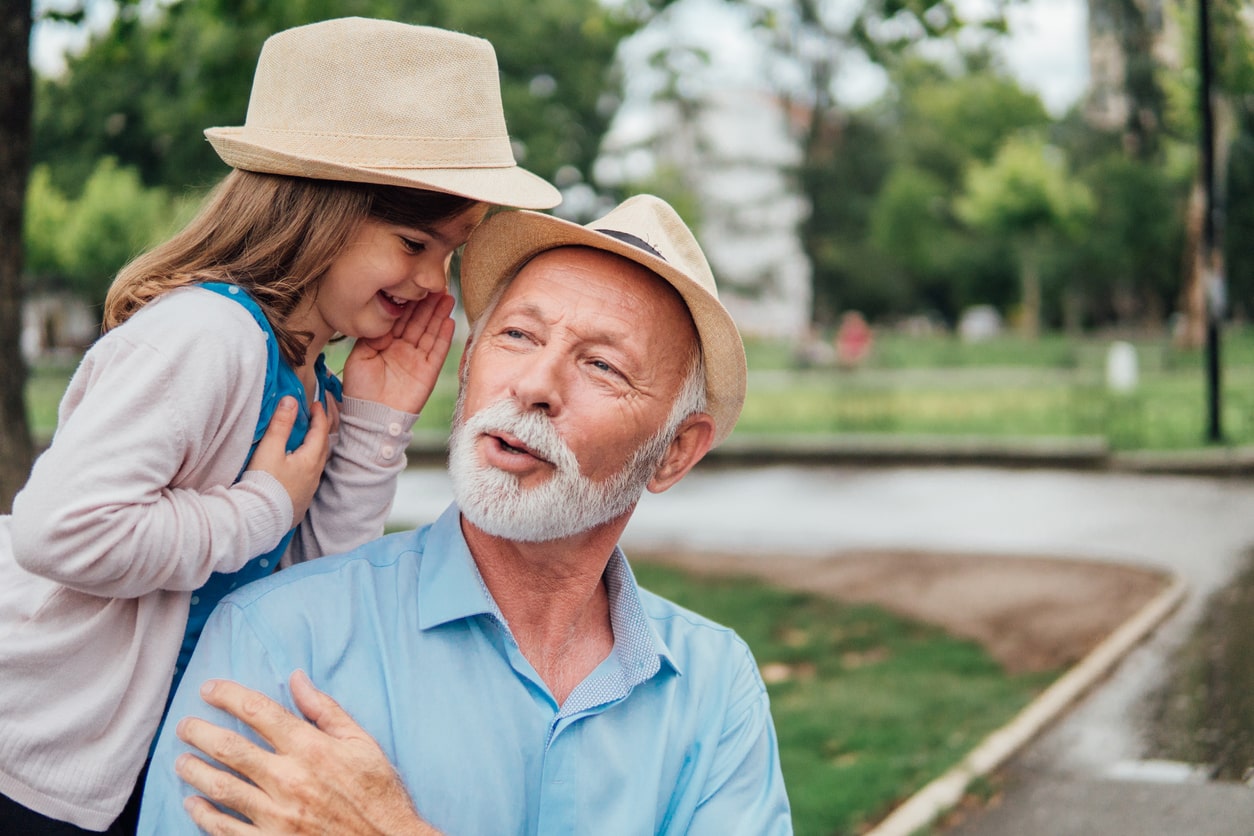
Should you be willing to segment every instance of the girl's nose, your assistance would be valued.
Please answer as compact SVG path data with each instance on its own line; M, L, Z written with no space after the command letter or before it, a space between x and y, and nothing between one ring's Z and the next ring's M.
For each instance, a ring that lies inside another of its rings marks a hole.
M438 263L434 264L425 264L416 269L411 278L412 284L430 293L444 292L447 287L448 279L448 272L446 263Z

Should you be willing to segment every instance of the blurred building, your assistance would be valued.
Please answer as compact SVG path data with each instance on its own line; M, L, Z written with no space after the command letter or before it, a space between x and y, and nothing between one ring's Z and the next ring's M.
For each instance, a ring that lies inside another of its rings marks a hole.
M1177 70L1182 66L1182 35L1177 21L1168 8L1166 0L1088 0L1089 89L1084 102L1084 113L1088 123L1105 130L1116 131L1124 128L1130 123L1132 105L1126 83L1130 55L1141 48L1140 41L1149 40L1148 48L1155 62L1166 69ZM1129 27L1128 14L1138 14L1137 26Z
M620 59L628 69L626 98L603 145L597 171L598 182L654 191L672 202L692 225L716 275L721 297L745 335L799 339L809 326L812 303L811 269L798 233L809 207L791 178L803 155L789 128L784 105L764 78L762 48L730 6L709 0L690 0L676 4L620 49Z
M43 358L60 354L77 355L90 345L99 334L99 314L76 294L65 292L42 292L29 294L23 301L20 344L23 355L27 362L34 362Z

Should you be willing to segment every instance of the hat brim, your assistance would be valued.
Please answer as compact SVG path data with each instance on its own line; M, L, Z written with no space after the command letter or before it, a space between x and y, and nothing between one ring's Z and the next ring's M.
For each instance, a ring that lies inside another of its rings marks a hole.
M561 193L544 179L520 167L408 168L369 167L316 159L245 139L240 128L210 128L204 133L222 160L234 168L250 171L318 179L418 188L453 194L496 205L526 209L549 209L561 203Z
M664 279L680 294L696 326L705 364L708 411L716 422L715 444L721 443L731 432L742 410L746 389L746 358L738 330L728 311L708 289L664 259L627 242L550 215L524 211L498 213L485 220L472 235L463 254L461 266L462 305L471 324L481 316L499 287L511 278L533 257L544 251L567 246L584 246L606 251L640 264Z

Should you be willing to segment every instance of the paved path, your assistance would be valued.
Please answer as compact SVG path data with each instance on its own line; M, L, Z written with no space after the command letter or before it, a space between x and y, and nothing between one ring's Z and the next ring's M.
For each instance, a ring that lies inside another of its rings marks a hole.
M1158 683L1171 650L1187 635L1210 593L1225 584L1254 540L1254 481L1091 472L934 467L873 469L769 467L697 470L664 496L645 496L623 539L627 549L666 546L823 556L847 549L899 548L1106 560L1165 569L1185 578L1192 590L1181 608L1145 643L1130 654L1108 680L1019 755L1010 767L1007 796L1001 806L959 828L960 836L1060 836L1086 834L1154 836L1172 834L1254 834L1254 791L1230 785L1149 783L1158 777L1141 763L1144 753L1138 719L1144 698ZM417 469L403 474L393 517L396 523L417 524L435 519L451 494L442 469Z

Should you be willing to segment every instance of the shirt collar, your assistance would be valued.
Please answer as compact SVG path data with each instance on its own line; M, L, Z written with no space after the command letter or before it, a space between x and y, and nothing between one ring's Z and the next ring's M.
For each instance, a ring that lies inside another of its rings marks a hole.
M419 627L424 630L452 621L489 614L505 625L505 620L483 581L462 533L459 508L454 502L428 530L419 573ZM615 651L625 672L633 673L642 681L656 673L663 662L678 673L680 669L668 647L646 614L638 586L622 551L616 546L605 571L615 642Z
M428 530L419 573L419 627L424 630L449 622L484 614L493 616L504 623L498 607L486 588L463 536L460 521L460 512L456 504L451 504Z

